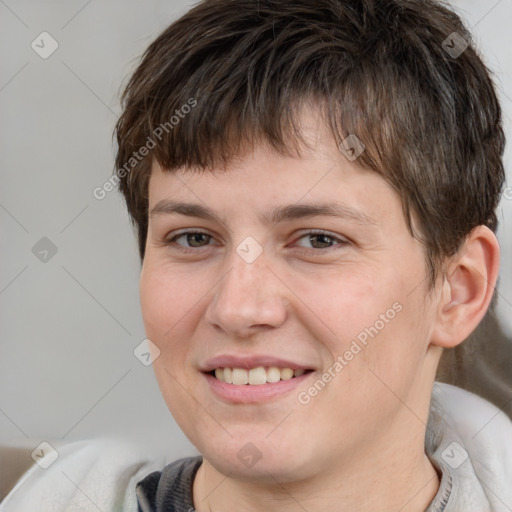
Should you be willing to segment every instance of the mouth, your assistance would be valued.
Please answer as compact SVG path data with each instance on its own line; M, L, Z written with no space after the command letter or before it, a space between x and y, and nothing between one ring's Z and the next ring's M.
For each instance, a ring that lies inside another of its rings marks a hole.
M308 359L304 356L302 361L279 357L275 354L237 354L220 354L205 362L199 368L203 375L210 391L224 403L233 404L261 404L282 399L287 400L293 397L293 390L302 385L317 371L311 364L305 363Z
M268 367L261 366L250 369L230 367L219 367L207 373L220 382L237 386L259 386L267 384L274 384L282 381L286 381L300 377L314 371L311 369L296 369L285 367L270 366Z

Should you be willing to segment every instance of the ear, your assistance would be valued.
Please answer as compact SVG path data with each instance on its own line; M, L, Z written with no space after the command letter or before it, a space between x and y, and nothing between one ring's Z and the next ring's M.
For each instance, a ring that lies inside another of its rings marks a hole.
M453 348L466 339L477 326L485 314L491 301L497 281L499 271L500 255L499 245L495 235L490 229L483 225L474 228L457 254L450 259L444 278L438 304L437 318L431 339L431 344L447 348Z

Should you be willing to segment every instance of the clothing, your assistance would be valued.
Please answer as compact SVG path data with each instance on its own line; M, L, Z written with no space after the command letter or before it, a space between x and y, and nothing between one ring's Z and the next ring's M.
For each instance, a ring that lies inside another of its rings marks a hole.
M155 511L192 512L194 509L192 498L192 486L195 475L202 462L202 456L198 456L180 459L166 466L163 470L153 472L137 484L136 491L137 498L139 503L140 511L144 512Z
M148 456L146 448L129 440L102 438L67 443L61 446L53 441L49 441L58 453L58 459L45 470L35 463L20 479L0 504L0 512L137 512L138 508L135 487L138 481L150 472L161 468L170 462L173 458ZM9 471L0 460L0 476ZM30 457L30 451L23 449L19 456ZM39 440L35 440L33 446L39 445ZM41 465L45 462L45 457L40 460Z
M143 447L130 442L107 439L75 442L58 448L59 457L47 470L35 465L27 471L0 505L0 512L79 512L99 509L104 512L135 512L139 511L192 512L192 481L201 461L201 456L186 458L171 463L172 457L149 457ZM433 413L437 407L442 416L439 436L431 435L434 429L430 429L426 441L427 453L434 465L442 475L440 488L427 512L510 512L512 508L512 424L508 417L487 401L469 392L447 384L436 383L433 392ZM437 415L431 414L432 422L433 427Z

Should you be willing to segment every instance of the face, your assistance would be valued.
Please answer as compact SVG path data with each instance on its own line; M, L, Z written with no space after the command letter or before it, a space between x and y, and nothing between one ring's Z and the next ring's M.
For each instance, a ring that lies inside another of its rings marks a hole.
M187 167L171 173L154 164L149 186L149 228L140 284L140 297L146 333L161 353L152 364L163 396L180 427L209 463L219 471L242 478L275 478L291 481L336 470L347 462L356 465L366 453L424 434L418 416L426 418L434 369L427 356L436 308L429 294L424 249L408 231L398 196L378 174L363 169L342 154L319 122L307 124L303 122L312 149L304 150L300 158L279 155L262 144L223 171L198 173ZM187 204L190 208L176 208L177 203Z

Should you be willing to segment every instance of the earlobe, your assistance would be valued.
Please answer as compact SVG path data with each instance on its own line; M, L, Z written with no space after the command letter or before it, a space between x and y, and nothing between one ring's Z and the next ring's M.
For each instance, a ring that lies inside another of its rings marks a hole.
M439 299L436 323L431 339L431 343L445 348L453 348L466 339L477 326L485 314L492 299L499 271L500 254L499 245L495 235L487 226L478 226L469 234L464 244L450 262L444 278L443 287Z

